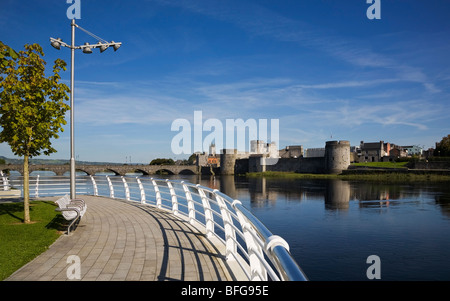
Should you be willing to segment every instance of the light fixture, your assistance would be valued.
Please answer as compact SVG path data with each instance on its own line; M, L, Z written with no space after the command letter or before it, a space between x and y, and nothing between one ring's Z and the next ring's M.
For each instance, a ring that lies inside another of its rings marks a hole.
M115 43L114 41L110 42L115 45L113 45L114 51L116 51L120 48L121 44L122 43Z
M99 46L100 50L100 53L103 53L108 47L108 45L105 45L101 43L99 43L100 47Z
M56 39L53 39L51 43L51 44L55 49L60 50L61 46L62 39L60 38Z
M84 47L83 48L83 53L90 54L92 53L92 49L90 48L90 44L86 42Z

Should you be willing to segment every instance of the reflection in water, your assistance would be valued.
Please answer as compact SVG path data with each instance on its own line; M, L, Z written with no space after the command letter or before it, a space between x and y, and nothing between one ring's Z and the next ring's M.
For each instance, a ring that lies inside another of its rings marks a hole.
M349 209L350 193L350 183L343 181L335 179L328 181L326 188L325 197L325 208L330 209Z
M245 199L249 198L251 207L257 208L276 203L280 199L285 199L290 201L315 200L323 200L325 209L330 210L348 210L351 202L357 202L359 208L389 207L401 205L404 199L408 199L410 203L414 202L419 203L424 193L434 193L436 203L445 215L450 217L450 187L445 183L385 183L361 181L345 181L337 179L323 180L266 178L260 177L254 177L218 176L181 175L172 177L182 179L214 189L218 189L234 199Z

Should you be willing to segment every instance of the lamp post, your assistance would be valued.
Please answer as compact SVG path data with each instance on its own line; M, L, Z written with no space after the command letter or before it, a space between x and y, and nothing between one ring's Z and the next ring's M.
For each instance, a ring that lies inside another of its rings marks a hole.
M75 23L75 19L72 19L71 24L71 45L66 44L59 37L58 39L50 38L51 44L55 49L60 50L61 46L63 46L71 49L71 68L70 91L70 161L70 198L75 200L76 196L75 178L76 178L75 172L74 145L74 58L76 49L82 49L83 53L87 53L88 54L92 53L92 48L99 48L101 53L105 51L109 46L113 47L114 51L117 51L120 47L122 43L110 42L104 40L84 29ZM98 44L90 45L88 42L81 46L75 46L75 28L79 28L91 36L98 40Z

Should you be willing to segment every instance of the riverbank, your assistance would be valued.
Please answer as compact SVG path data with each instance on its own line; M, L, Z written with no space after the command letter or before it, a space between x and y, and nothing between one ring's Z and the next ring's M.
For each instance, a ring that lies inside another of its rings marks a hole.
M445 171L437 170L408 170L404 169L400 170L392 169L349 169L340 174L312 174L289 172L271 172L273 171L246 173L246 177L253 177L279 178L290 179L333 179L348 180L371 181L396 182L408 182L412 181L417 182L443 182L450 181L450 171L446 170Z

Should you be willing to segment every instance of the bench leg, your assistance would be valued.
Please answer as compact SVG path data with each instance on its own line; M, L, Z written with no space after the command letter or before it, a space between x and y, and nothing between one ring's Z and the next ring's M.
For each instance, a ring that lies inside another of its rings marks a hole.
M73 219L71 223L69 225L67 229L67 235L71 234L70 233L70 228L73 227L71 226L75 224L75 222L79 221L80 217L79 215L74 219Z

